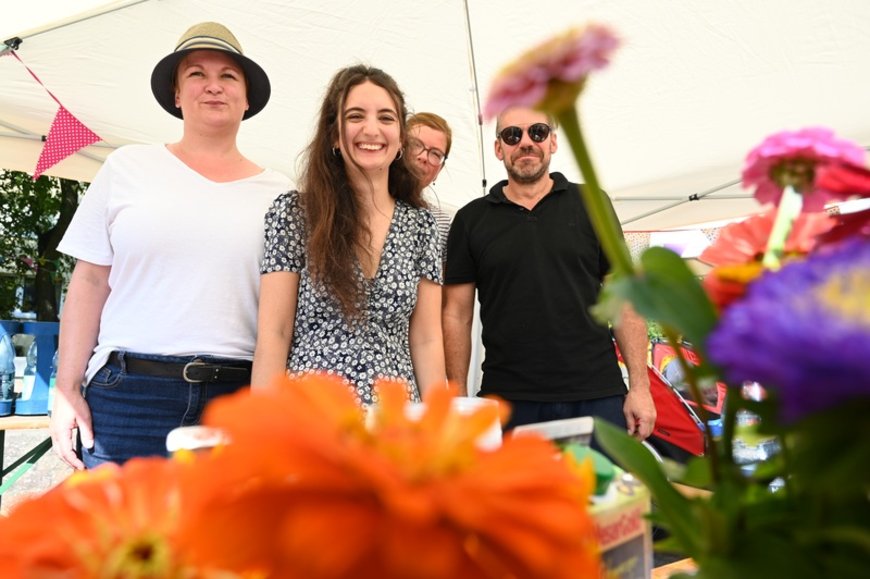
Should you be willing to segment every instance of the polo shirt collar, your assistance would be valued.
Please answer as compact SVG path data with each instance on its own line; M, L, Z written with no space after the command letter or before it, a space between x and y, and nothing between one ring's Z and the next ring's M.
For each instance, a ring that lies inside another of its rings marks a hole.
M504 193L504 188L508 185L508 180L502 180L493 186L486 198L490 202L494 204L503 204L512 203ZM569 183L566 177L562 174L558 172L551 172L550 177L553 181L553 186L549 195L563 191L567 191Z

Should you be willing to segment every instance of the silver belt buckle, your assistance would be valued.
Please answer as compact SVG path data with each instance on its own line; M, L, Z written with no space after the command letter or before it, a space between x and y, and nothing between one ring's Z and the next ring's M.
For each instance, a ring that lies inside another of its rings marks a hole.
M182 376L185 381L189 383L201 383L206 381L202 380L193 379L188 376L188 372L189 368L193 366L197 367L206 365L206 363L200 360L196 359L186 364L183 368Z

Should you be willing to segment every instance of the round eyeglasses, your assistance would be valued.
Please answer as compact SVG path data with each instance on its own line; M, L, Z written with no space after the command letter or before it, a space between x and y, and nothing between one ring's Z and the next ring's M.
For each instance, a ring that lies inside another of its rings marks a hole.
M408 150L411 155L415 157L426 150L427 156L427 160L430 165L436 166L440 166L445 162L447 158L446 154L435 148L426 147L422 142L417 139L409 139L408 146Z
M522 128L518 126L508 126L496 134L504 143L510 146L515 146L522 140L523 132ZM547 139L551 132L552 128L545 123L535 123L527 127L526 131L533 142L540 143Z

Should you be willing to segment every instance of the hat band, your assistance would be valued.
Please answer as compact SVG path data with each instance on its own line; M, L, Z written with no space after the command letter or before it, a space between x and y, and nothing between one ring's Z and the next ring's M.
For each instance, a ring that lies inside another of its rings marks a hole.
M206 49L217 49L232 52L241 55L242 51L229 43L218 38L203 36L196 36L187 40L176 47L176 51L199 48Z

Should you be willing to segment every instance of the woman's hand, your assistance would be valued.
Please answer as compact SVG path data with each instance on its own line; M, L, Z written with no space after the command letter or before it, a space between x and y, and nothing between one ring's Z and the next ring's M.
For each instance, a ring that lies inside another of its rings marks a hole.
M78 431L84 448L92 448L94 443L90 409L78 388L67 390L56 390L49 428L54 452L67 464L73 468L80 470L86 468L76 452L75 447L76 428Z
M112 268L79 260L76 264L70 282L60 324L57 377L50 429L54 451L64 462L77 469L83 469L84 465L74 451L74 436L77 428L85 449L93 447L94 437L90 410L81 392L81 386L84 380L86 367L96 345L103 308L110 292L108 279Z

